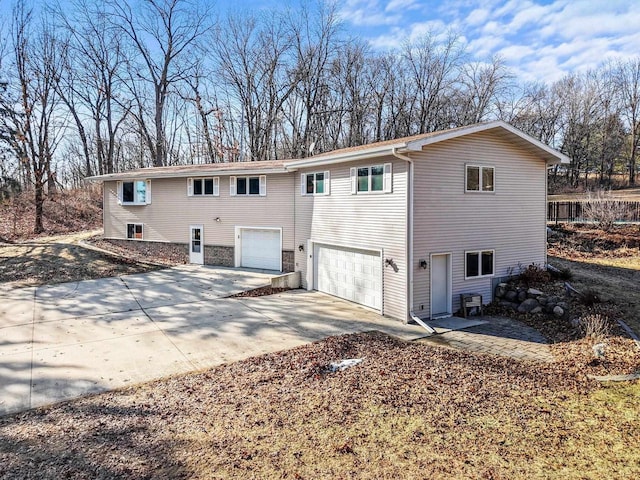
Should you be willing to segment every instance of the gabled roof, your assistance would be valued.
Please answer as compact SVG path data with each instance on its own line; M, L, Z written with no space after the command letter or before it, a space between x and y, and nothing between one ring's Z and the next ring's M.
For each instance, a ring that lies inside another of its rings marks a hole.
M187 177L201 177L221 175L252 175L274 173L286 173L287 171L282 160L272 160L270 161L259 161L239 162L217 163L156 167L143 168L131 170L124 172L88 177L85 180L98 181L123 180L146 178L144 179L164 178Z
M543 143L519 130L503 121L492 121L440 131L427 133L386 141L342 149L299 160L288 161L285 166L290 169L331 164L367 158L392 155L394 153L408 154L419 151L428 145L480 132L492 131L498 135L506 138L543 159L549 164L569 163L571 159Z
M393 155L397 153L406 155L412 152L418 152L432 144L472 134L489 131L498 136L504 138L544 160L549 165L571 162L568 157L503 121L492 121L440 131L415 135L402 138L345 148L303 159L220 163L144 168L118 173L90 177L86 180L104 181L143 178L149 179L162 178L227 175L241 175L286 173L300 168L333 164L362 159Z

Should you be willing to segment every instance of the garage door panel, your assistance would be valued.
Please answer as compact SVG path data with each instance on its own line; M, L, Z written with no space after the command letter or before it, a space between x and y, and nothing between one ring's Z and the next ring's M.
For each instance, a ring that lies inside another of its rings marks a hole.
M382 304L381 281L381 267L380 256L378 252L344 248L326 245L316 244L314 250L315 289L361 304L377 309L381 309Z
M243 228L241 231L241 255L240 266L247 268L253 268L273 270L280 270L281 247L280 246L280 230L258 229L249 229Z

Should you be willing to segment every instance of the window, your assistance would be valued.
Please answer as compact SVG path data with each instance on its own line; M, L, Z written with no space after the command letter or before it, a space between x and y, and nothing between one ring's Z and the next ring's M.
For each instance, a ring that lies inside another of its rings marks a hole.
M151 204L151 180L138 180L136 181L123 181L117 183L118 193L118 200L120 204L138 205Z
M492 276L494 273L494 250L487 250L485 251L475 251L465 252L465 278L475 278L488 276Z
M143 240L143 224L128 223L127 226L127 239Z
M330 174L328 170L323 172L320 172L304 174L301 175L301 195L329 195L330 191Z
M187 178L187 196L219 196L219 177L215 177L211 178Z
M351 183L351 194L374 192L381 192L390 193L392 190L392 168L391 163L354 168L350 169Z
M494 192L494 167L479 166L473 165L466 165L466 183L465 190L468 192Z
M258 176L240 177L230 176L230 196L244 196L246 195L251 196L257 195L262 196L266 196L266 175L262 175Z

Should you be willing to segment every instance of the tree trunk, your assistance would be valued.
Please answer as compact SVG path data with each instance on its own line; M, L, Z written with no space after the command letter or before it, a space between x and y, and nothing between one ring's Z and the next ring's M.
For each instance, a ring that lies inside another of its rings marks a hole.
M44 232L43 221L43 207L44 201L43 180L41 174L37 173L35 177L35 193L34 197L35 203L35 214L34 233L37 234Z

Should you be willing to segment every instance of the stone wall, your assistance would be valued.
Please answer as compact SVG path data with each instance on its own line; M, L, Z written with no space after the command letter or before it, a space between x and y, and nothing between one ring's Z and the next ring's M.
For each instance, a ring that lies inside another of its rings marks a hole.
M234 247L205 245L204 250L204 263L207 265L211 265L229 267L234 267L235 263L235 258Z
M568 313L568 304L559 297L545 294L544 292L533 288L525 288L506 283L501 283L497 285L495 292L495 298L498 303L503 306L517 311L521 313L530 313L534 314L543 312L548 314L552 314L557 317L565 317Z
M119 247L124 250L132 250L151 261L158 259L169 259L178 263L189 263L189 253L187 244L166 243L156 242L113 239L109 239L108 242ZM204 262L206 265L230 267L234 267L235 263L235 247L204 245ZM291 250L282 250L282 267L284 273L289 273L295 270L294 252Z
M289 273L295 271L295 258L294 251L286 250L282 250L282 268L284 273Z

